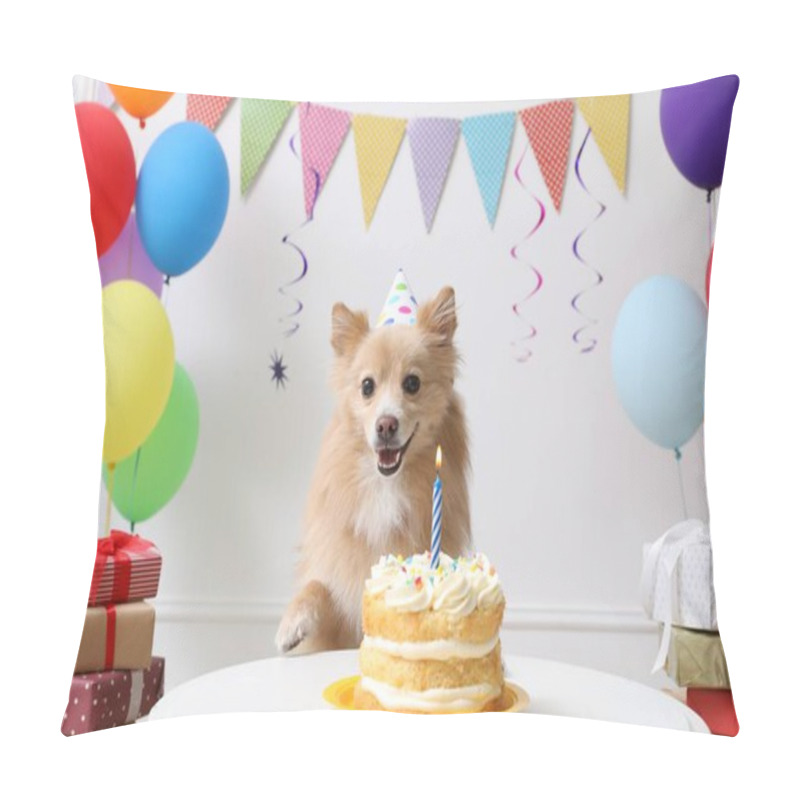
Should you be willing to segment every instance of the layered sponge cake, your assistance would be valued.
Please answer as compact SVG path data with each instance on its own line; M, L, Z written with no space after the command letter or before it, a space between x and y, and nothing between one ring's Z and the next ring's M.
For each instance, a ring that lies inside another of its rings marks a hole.
M483 554L454 559L442 554L438 568L431 569L429 553L409 557L385 556L373 567L363 593L363 639L360 650L361 679L355 689L354 706L361 709L379 709L417 713L449 713L498 710L504 685L499 636L505 602L496 571Z

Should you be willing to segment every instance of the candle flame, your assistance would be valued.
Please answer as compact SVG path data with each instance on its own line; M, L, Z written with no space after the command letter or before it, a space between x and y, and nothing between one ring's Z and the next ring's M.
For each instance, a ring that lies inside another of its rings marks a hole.
M436 452L436 467L437 473L440 469L442 464L442 453L441 446L439 445Z

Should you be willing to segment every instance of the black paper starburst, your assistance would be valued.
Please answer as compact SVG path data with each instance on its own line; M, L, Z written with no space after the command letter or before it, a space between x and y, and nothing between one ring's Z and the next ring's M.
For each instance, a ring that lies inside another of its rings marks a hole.
M272 372L271 380L275 382L277 388L285 388L285 385L288 380L287 373L287 367L283 361L283 356L278 354L276 351L272 351L270 368Z

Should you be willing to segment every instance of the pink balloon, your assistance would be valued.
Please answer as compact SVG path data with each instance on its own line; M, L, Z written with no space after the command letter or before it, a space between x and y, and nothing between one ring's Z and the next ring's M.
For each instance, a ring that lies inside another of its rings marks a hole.
M102 287L117 280L136 280L151 289L160 298L164 283L164 275L156 269L146 252L140 238L134 212L132 212L120 234L111 246L99 259L101 282Z

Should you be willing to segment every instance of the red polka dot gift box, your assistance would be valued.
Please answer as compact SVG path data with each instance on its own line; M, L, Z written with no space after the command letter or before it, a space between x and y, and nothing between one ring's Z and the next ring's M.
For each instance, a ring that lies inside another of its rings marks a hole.
M155 704L163 696L165 660L161 657L153 656L147 668L136 670L114 670L93 672L73 676L68 704L62 720L62 734L68 736L130 724L147 715Z

